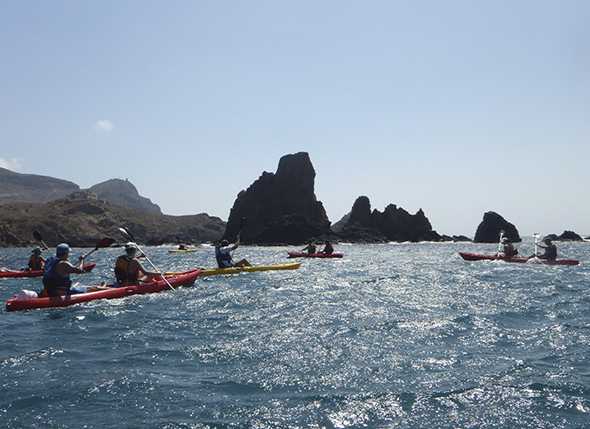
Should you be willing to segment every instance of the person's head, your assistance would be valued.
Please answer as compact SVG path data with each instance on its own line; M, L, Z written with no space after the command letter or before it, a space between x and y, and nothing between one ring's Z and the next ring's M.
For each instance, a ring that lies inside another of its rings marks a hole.
M41 255L42 252L40 248L38 247L37 247L32 250L32 255L37 256L37 257Z
M503 238L502 236L501 242L504 244L510 243L509 242L508 238L504 236Z
M550 245L552 244L552 240L549 238L545 238L543 241L545 244Z
M56 257L60 259L64 259L64 260L68 258L70 251L70 246L66 243L60 243L56 248Z
M137 253L138 249L137 244L133 242L129 242L125 244L125 250L126 254L130 257L135 257Z
M325 242L325 245L330 245L330 243L327 239Z

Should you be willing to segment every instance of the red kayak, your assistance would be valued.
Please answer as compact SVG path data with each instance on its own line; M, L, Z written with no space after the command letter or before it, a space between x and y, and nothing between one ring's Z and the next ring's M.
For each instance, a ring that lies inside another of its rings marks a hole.
M340 253L334 253L328 254L319 252L317 253L312 253L312 254L304 252L288 252L288 258L296 258L300 257L305 258L342 258L344 254Z
M572 259L568 259L546 260L538 258L532 258L516 257L508 258L501 256L459 252L459 254L464 260L469 261L492 260L500 260L511 263L535 263L547 265L578 265L580 261Z
M44 308L65 307L73 305L96 300L121 298L133 295L156 293L170 289L165 280L161 279L139 285L134 285L90 292L57 297L25 298L15 296L6 302L6 311L17 311L31 309ZM202 270L193 270L183 273L179 273L175 275L166 277L170 284L174 287L192 285Z
M43 276L43 270L20 270L16 271L10 270L8 271L0 271L0 278L28 278L39 277ZM96 264L94 262L89 264L84 264L83 267L84 272L89 272L95 268Z

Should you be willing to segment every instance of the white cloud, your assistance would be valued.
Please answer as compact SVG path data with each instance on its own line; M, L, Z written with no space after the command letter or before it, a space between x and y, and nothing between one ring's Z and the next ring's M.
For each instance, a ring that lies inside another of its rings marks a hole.
M109 133L114 129L114 125L113 122L107 119L101 119L103 120L98 120L94 125L94 129L99 132L108 133Z
M21 165L18 159L14 158L6 159L8 158L0 158L0 167L14 171L16 171L20 170L22 166Z

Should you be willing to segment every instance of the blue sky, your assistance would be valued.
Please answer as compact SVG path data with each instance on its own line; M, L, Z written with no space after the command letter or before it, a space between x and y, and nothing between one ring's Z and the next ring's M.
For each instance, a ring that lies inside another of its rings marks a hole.
M334 223L347 212L358 195L368 195L376 209L392 202L413 212L422 207L438 232L473 234L485 210L496 210L520 227L521 232L560 232L566 228L590 234L590 207L585 189L589 182L590 90L590 3L583 1L297 1L202 1L4 2L0 16L0 50L2 54L0 112L0 163L14 166L20 171L62 177L86 186L114 177L127 178L171 215L205 211L226 219L235 197L265 170L274 172L281 154L308 151L316 168L316 192Z

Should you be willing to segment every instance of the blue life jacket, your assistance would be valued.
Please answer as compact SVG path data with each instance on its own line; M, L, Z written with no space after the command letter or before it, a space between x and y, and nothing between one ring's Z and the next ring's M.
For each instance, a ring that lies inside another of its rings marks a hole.
M56 271L57 264L60 262L60 259L55 257L50 257L46 262L44 270L43 280L43 284L49 296L57 296L69 294L69 292L72 282L69 275L65 276L59 275Z
M218 265L219 268L226 268L231 267L233 266L233 262L232 258L231 253L230 251L225 252L221 252L221 248L216 246L215 251L215 255Z

